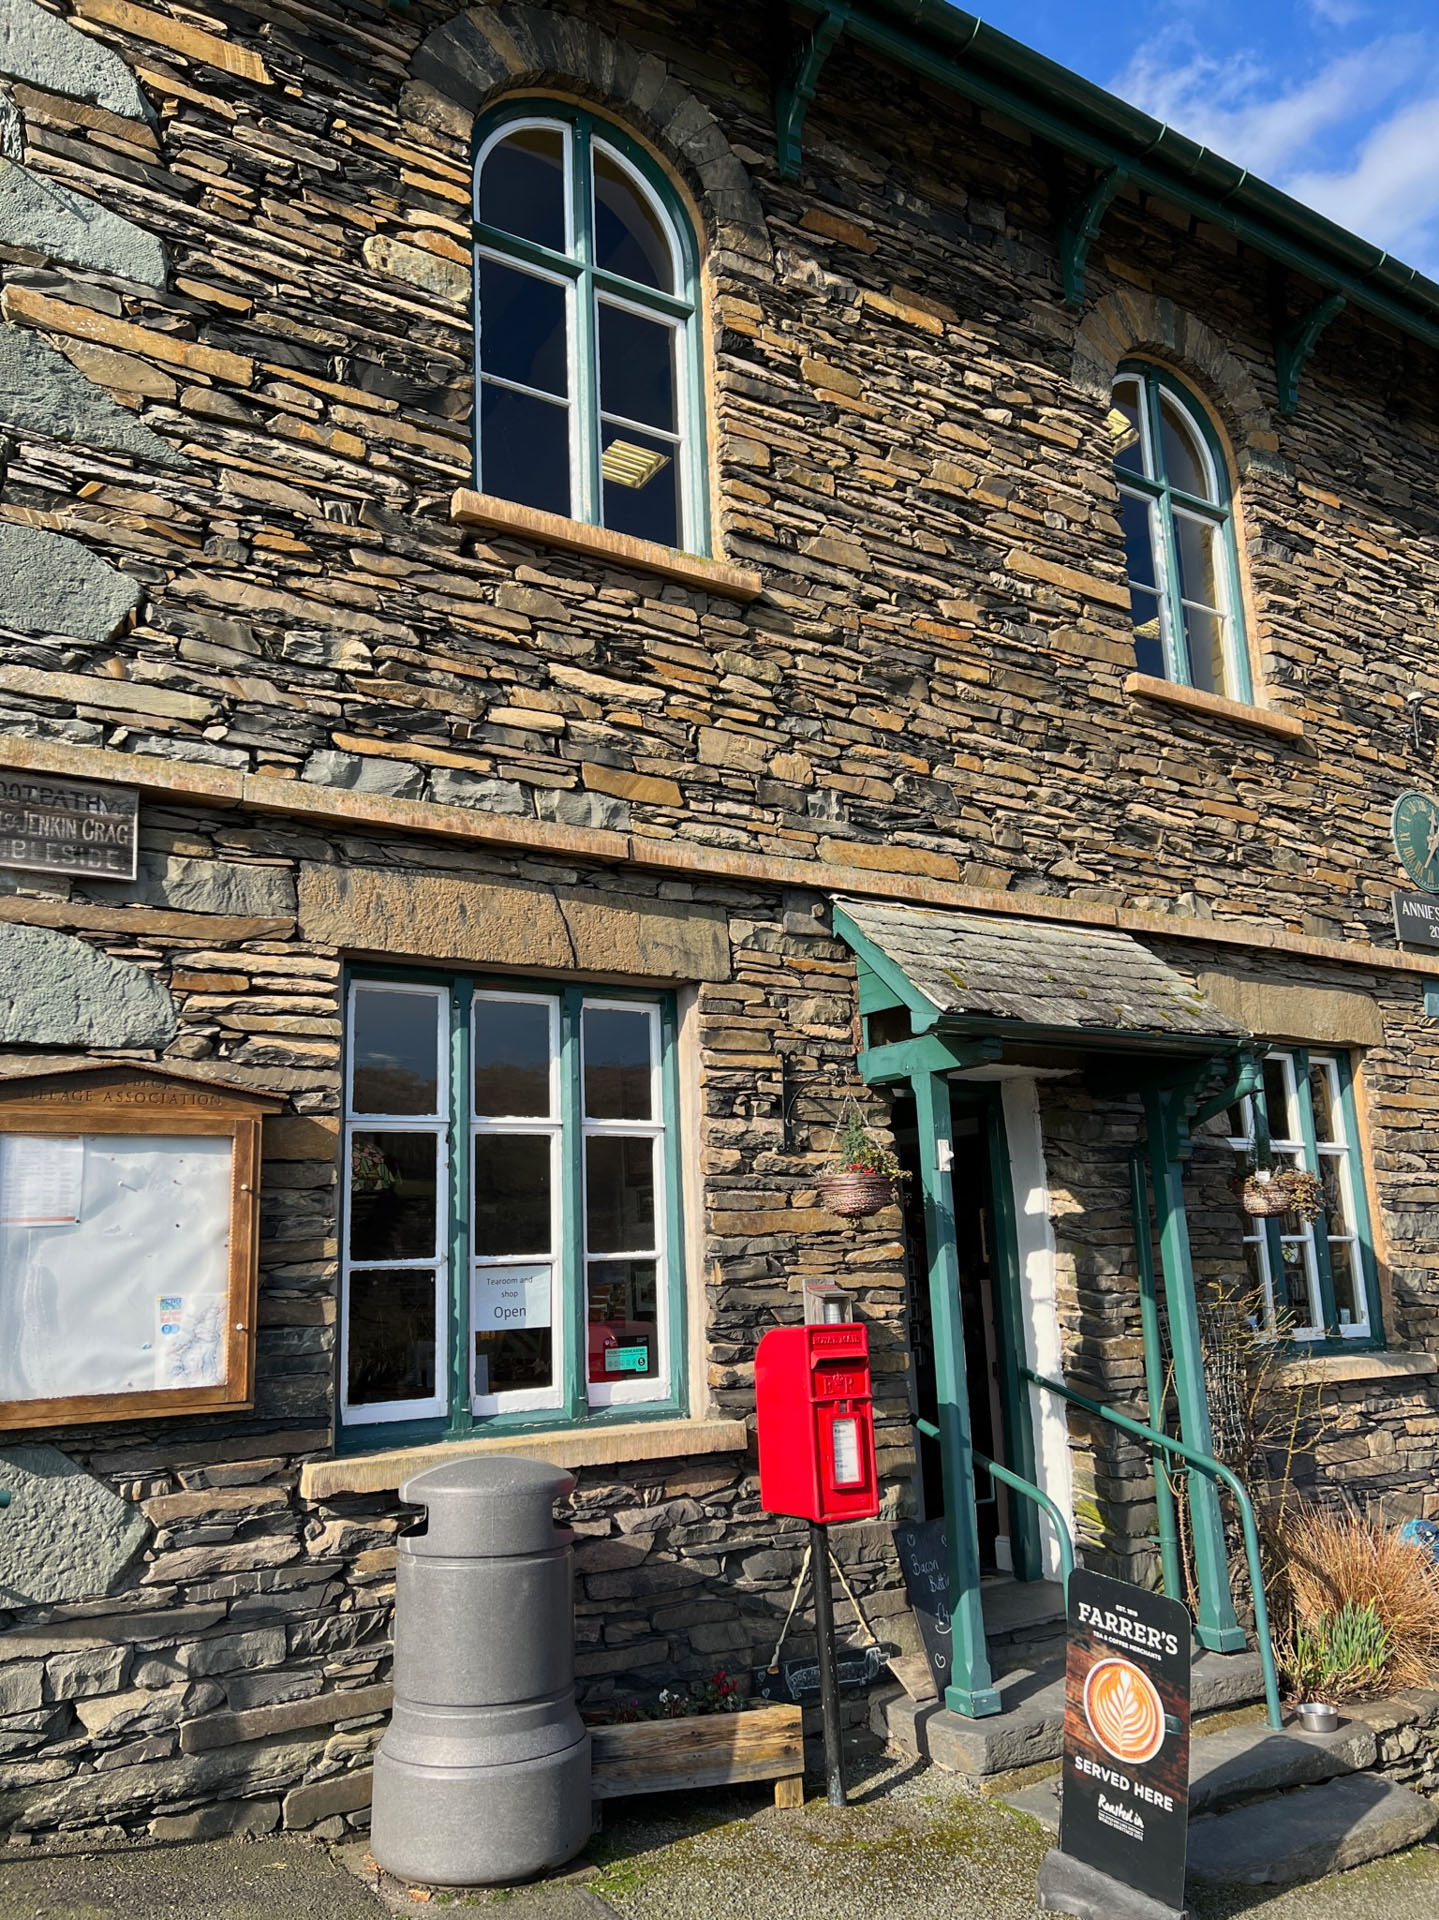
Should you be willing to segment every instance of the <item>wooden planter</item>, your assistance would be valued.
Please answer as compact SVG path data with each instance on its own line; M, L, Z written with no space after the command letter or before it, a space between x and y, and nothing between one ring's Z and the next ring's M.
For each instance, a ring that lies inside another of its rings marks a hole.
M860 1218L872 1215L891 1203L894 1197L894 1178L888 1174L854 1169L822 1174L817 1182L820 1201L826 1211L848 1218Z
M803 1748L800 1707L792 1705L770 1705L746 1711L592 1727L593 1798L603 1800L632 1795L770 1780L775 1781L775 1805L794 1808L803 1805Z

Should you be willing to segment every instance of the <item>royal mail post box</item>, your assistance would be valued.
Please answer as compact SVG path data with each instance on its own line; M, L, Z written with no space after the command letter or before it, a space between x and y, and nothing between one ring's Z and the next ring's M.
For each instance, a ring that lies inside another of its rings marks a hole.
M761 1505L766 1511L826 1523L873 1518L879 1513L867 1333L862 1322L803 1325L772 1329L763 1336L755 1358Z

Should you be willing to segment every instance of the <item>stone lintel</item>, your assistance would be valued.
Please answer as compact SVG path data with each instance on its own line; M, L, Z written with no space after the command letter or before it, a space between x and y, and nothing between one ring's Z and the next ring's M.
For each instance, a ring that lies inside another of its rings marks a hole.
M1238 1024L1259 1037L1347 1048L1381 1045L1385 1036L1383 1010L1371 995L1350 989L1328 989L1274 983L1244 974L1218 970L1203 973L1199 979L1199 992Z

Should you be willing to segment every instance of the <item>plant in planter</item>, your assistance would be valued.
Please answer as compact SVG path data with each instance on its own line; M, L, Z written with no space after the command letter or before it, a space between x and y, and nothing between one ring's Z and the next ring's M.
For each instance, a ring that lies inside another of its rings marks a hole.
M817 1180L821 1203L829 1211L848 1218L862 1218L876 1213L894 1200L896 1184L908 1177L891 1150L875 1138L857 1107L849 1108L834 1158Z
M1322 1213L1324 1204L1322 1184L1318 1175L1303 1168L1254 1166L1240 1182L1240 1199L1244 1210L1253 1216L1271 1217L1292 1213L1304 1221L1312 1221Z

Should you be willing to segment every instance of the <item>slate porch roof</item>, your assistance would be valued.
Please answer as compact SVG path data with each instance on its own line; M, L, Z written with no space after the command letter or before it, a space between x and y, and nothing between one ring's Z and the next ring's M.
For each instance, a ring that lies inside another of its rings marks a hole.
M1208 1038L1230 1047L1250 1037L1181 976L1129 935L1112 929L1093 929L836 897L834 903L859 934L900 970L914 989L944 1017L1046 1029L1074 1029L1192 1040Z

